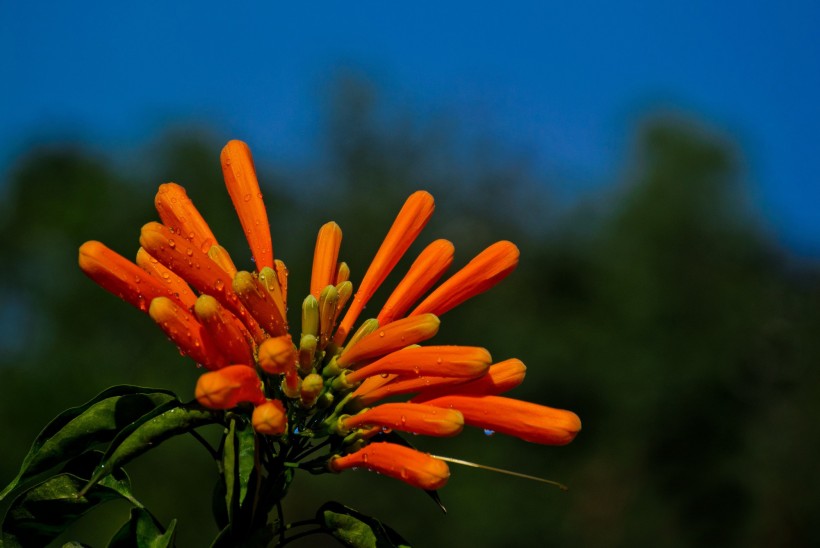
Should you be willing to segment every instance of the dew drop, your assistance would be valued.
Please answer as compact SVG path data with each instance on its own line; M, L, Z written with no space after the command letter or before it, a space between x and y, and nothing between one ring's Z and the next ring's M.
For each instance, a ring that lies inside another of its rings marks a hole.
M403 425L406 424L406 416L402 415L400 419L400 420Z
M368 454L365 454L361 457L363 458L363 462L367 463L368 461Z
M244 195L243 199L245 202L249 202L251 198L251 193L250 195L249 193Z
M385 336L385 332L384 331L380 331L379 336L383 338Z
M436 363L440 365L443 361L441 357L439 357L436 359Z
M188 247L186 250L186 253L189 257L193 255L193 252L192 248Z
M173 239L169 239L168 242L169 247L173 248L171 249L175 248L175 241Z
M389 374L387 373L382 373L380 376L385 379L388 378Z
M214 286L217 291L221 291L223 288L224 287L224 283L222 279L220 278L215 281Z
M488 429L484 429L484 434L487 436L493 436L495 433L495 431Z

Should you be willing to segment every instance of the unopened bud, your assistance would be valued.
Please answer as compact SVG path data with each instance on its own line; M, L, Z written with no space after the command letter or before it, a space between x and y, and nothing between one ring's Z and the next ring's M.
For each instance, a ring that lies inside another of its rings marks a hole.
M258 364L266 373L273 374L283 374L295 369L295 365L297 360L297 352L289 335L282 335L284 336L270 338L266 340L259 346L258 353Z
M302 303L302 334L307 334L315 336L319 336L319 307L318 300L311 295L308 295Z
M329 285L323 289L319 299L319 315L320 335L319 344L320 348L324 348L327 344L335 322L337 309L339 301L339 295L337 289L333 286Z
M287 429L287 416L284 406L280 400L271 400L269 399L255 408L252 417L252 425L255 431L261 434L278 436L283 434Z
M313 362L317 346L317 338L313 335L309 334L305 334L301 336L299 352L299 364L301 372L310 373L313 369Z
M324 380L322 376L315 373L311 373L302 379L301 388L301 402L304 408L308 408L312 407L321 393L324 387Z
M338 266L338 268L335 282L337 286L338 285L344 282L349 280L350 276L350 271L349 267L346 262L341 262Z

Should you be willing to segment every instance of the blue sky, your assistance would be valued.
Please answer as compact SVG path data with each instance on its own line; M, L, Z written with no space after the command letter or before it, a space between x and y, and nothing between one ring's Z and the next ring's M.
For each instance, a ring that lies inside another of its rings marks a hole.
M354 66L384 84L389 101L423 110L448 112L471 134L486 132L511 148L529 151L541 167L583 187L617 179L637 122L649 112L668 111L689 115L737 144L747 166L753 200L778 240L800 253L820 257L820 29L820 2L539 2L384 2L366 1L315 3L241 2L184 1L169 2L1 2L0 7L0 160L7 162L38 137L73 136L102 146L129 147L160 133L167 126L181 120L213 125L221 136L249 140L257 157L297 163L312 156L322 90L341 66Z

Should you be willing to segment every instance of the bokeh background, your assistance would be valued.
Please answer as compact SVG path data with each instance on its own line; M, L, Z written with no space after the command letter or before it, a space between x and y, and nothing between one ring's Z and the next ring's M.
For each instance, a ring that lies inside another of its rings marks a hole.
M129 257L136 252L139 227L155 217L151 202L157 185L170 180L183 184L239 264L252 265L221 180L218 151L229 138L244 139L253 149L270 212L275 251L291 268L291 308L305 292L316 229L331 218L344 229L343 253L357 282L407 193L425 187L437 197L437 212L421 240L447 237L456 243L458 266L498 238L514 240L522 250L522 265L503 285L446 315L437 341L488 346L497 360L518 356L528 364L528 378L514 396L579 412L585 428L571 446L556 449L474 431L443 442L416 440L429 451L555 479L571 486L567 493L527 481L456 466L442 495L446 516L422 492L364 472L319 477L297 476L286 508L288 520L306 519L323 502L334 498L386 521L419 546L818 546L820 538L814 519L820 507L820 213L820 48L818 4L812 2L416 3L398 6L374 2L304 4L185 2L0 2L0 330L0 484L10 481L38 430L62 409L82 403L112 384L162 385L190 398L197 372L145 317L93 285L76 268L76 249L85 240L98 239ZM205 546L216 532L209 516L214 464L193 439L173 439L128 467L140 498L166 523L177 517L179 546ZM127 507L112 505L81 520L68 537L102 546L127 517Z

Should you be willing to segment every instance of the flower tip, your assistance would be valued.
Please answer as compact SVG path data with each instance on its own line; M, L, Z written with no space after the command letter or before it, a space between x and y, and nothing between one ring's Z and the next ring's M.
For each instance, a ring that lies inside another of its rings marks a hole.
M246 365L237 364L225 367L221 369L203 374L198 379L195 391L195 397L201 405L213 409L230 409L242 402L248 402L259 405L266 401L262 388L261 381L253 368Z
M284 335L277 337L273 337L265 340L258 348L258 364L266 373L273 374L282 374L294 369L298 358L298 354L290 335Z
M261 434L279 436L285 433L287 429L287 416L284 406L280 400L269 400L255 407L252 416L252 424L253 428L256 432Z

